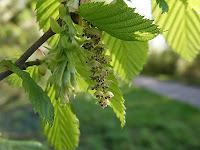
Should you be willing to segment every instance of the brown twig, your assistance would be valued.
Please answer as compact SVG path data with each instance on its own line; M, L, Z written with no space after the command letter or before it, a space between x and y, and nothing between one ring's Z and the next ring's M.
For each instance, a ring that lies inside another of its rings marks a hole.
M52 36L55 34L50 28L45 34L44 32L44 35L37 40L24 54L15 62L15 65L20 68L23 69L23 65L26 65L25 61L37 50L40 46ZM2 80L13 73L11 70L6 70L8 71L5 71L1 73L0 74L0 81Z
M41 61L38 59L34 60L36 61L32 61L26 62L26 63L21 65L20 67L22 70L26 70L27 67L35 65L41 65Z
M46 33L35 42L23 55L16 61L15 65L19 67L21 64L25 63L25 62L38 48L46 41L52 36L55 34L50 28Z
M26 62L19 66L20 69L25 70L26 70L27 67L35 65L40 65L41 63L41 61L37 59L35 60L37 61L32 61ZM0 81L7 77L13 73L11 70L6 70L8 71L5 71L1 73L0 74Z
M38 39L26 52L15 62L15 65L21 69L23 69L23 67L22 66L27 64L25 63L26 61L38 48L52 36L55 34L51 29L51 28L46 32L45 32L43 36ZM2 80L13 73L11 70L6 70L8 71L5 71L1 73L0 74L0 81ZM61 26L62 22L61 18L60 20L59 18L57 21L60 26Z
M6 70L8 71L5 71L1 73L0 74L0 82L2 80L13 73L11 70Z

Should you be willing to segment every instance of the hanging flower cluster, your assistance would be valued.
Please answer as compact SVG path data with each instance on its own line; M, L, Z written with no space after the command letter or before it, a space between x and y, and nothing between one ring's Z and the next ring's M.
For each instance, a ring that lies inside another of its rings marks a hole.
M88 27L83 30L83 34L82 36L88 39L82 46L83 48L87 50L87 53L88 61L86 62L88 67L91 72L91 76L90 77L94 82L94 84L91 84L88 88L88 90L95 90L94 96L96 97L97 101L103 108L110 104L109 99L114 96L112 92L108 91L109 86L112 81L106 79L110 72L114 71L113 70L108 64L111 60L112 61L111 57L107 55L104 55L104 51L107 49L106 46L107 45L102 44L101 41L102 32L98 29L92 26Z

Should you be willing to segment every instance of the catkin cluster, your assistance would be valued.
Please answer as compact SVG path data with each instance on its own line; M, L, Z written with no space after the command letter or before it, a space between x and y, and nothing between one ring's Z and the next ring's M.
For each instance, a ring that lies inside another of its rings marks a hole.
M109 99L114 96L112 92L108 91L109 86L112 81L113 80L108 80L106 79L109 74L109 73L113 71L111 67L110 68L108 64L111 60L112 61L110 56L106 55L104 55L104 51L107 49L106 46L107 45L102 44L101 41L102 32L98 29L94 27L88 27L83 30L83 37L89 39L81 46L88 51L86 53L89 60L86 62L88 67L91 72L91 76L90 77L94 84L91 84L88 88L88 90L95 90L94 96L96 97L97 101L97 103L101 105L103 108L110 104Z

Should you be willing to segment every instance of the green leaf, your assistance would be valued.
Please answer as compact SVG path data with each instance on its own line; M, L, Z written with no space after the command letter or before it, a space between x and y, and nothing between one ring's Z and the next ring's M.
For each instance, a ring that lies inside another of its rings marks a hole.
M188 0L188 3L189 7L190 7L196 11L198 11L196 12L200 14L200 0Z
M56 20L59 18L59 6L62 4L57 0L37 0L36 9L37 21L39 22L39 26L41 30L42 28L45 33L50 27L50 17L51 17ZM48 42L51 46L55 46L57 43L59 39L59 34L55 34L55 35L51 37L48 41Z
M123 80L127 82L131 82L135 76L139 74L142 69L144 64L145 64L147 57L148 48L148 44L147 42L131 41L124 41L117 39L113 37L108 34L104 33L102 39L104 44L105 44L109 47L110 51L110 55L112 56L112 60L111 65L113 66L114 70L115 73Z
M157 3L162 10L162 13L168 12L168 6L165 0L156 0Z
M23 80L15 73L12 74L6 78L6 82L10 85L18 88L24 87L22 86L22 82Z
M124 103L125 101L123 97L122 93L119 89L118 82L114 75L112 74L106 79L110 80L114 81L113 82L109 87L108 91L110 91L114 94L114 98L113 96L110 100L109 98L110 103L109 107L110 106L113 110L118 118L119 118L121 122L121 126L122 128L125 124L125 116L126 112L125 111L125 107Z
M47 122L51 124L53 123L54 113L54 108L52 104L51 103L50 99L47 95L37 83L30 77L29 73L26 72L21 70L17 67L10 61L9 60L5 60L1 62L0 65L4 65L9 66L10 71L11 70L19 76L23 80L22 83L24 90L29 94L29 98L30 100L34 105L34 110L39 113L40 117L46 121L44 122Z
M53 47L57 44L60 38L60 34L56 34L52 36L48 41L49 44Z
M39 73L39 69L38 66L35 65L33 66L28 67L25 71L29 73L31 78L33 78L34 81L38 82L41 78L42 76L40 72ZM15 87L23 87L22 84L22 79L15 73L12 74L6 78L7 83Z
M119 39L127 41L146 41L152 39L160 33L160 31L157 25L153 24L152 20L145 19L137 13L134 13L135 8L132 8L128 7L126 3L122 0L117 0L114 2L106 5L104 2L94 2L96 3L91 2L84 4L81 5L76 13L83 17L93 24L95 26L113 36Z
M200 35L200 29L199 31L200 23L200 16L197 12L183 4L181 1L177 0L169 0L167 1L169 6L169 12L162 15L160 15L161 11L157 6L157 5L154 0L152 0L152 4L153 16L155 20L155 21L162 29L164 31L163 34L167 41L174 51L181 55L184 58L189 61L192 61L194 58L198 53L200 49L200 41L199 43Z
M50 26L53 32L57 33L61 33L63 30L63 28L59 25L57 21L51 17L50 18Z
M119 118L121 122L121 126L122 128L125 124L125 110L124 99L122 93L119 89L118 85L118 81L117 80L113 74L112 74L107 77L108 80L112 80L113 81L112 83L109 87L108 91L111 91L114 95L115 96L110 99L110 105L109 105L113 110L118 118ZM81 65L81 64L76 63L76 70L78 74L77 77L77 82L78 88L79 88L84 91L87 91L88 86L91 84L92 84L92 82L89 77L90 73L89 71L82 66ZM90 93L93 97L93 92L91 92Z
M188 5L188 1L187 3L188 0L180 0L183 4L187 6Z
M45 150L44 146L39 142L31 141L17 141L5 139L0 137L0 150Z
M41 30L42 28L45 33L50 27L50 16L56 20L59 18L59 7L61 3L57 0L38 0L36 6L37 21L39 22L39 26Z
M55 116L53 126L51 126L48 124L44 125L44 127L43 129L46 136L48 140L51 144L56 150L71 150L75 149L78 145L79 139L79 133L80 135L79 128L79 124L78 119L77 119L73 109L72 104L68 103L66 104L62 104L60 103L60 99L58 100L55 99L55 90L53 85L48 84L46 90L54 106L55 110Z
M189 7L196 11L199 15L200 13L200 1L198 0L179 0L187 7Z

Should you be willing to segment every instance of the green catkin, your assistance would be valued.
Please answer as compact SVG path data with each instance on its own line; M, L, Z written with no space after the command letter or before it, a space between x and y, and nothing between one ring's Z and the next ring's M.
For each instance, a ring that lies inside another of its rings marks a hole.
M76 33L77 35L76 30L73 25L70 15L66 9L66 12L63 6L61 11L62 12L62 31L58 34L60 34L60 38L58 43L54 48L49 51L49 55L51 60L55 60L50 63L49 62L49 67L52 73L52 78L51 82L55 85L56 97L56 99L60 99L62 103L70 102L69 101L69 93L70 89L73 93L76 89L76 82L75 67L74 56L78 48L78 44L75 39Z
M94 96L96 97L97 101L97 103L101 105L103 108L110 104L109 99L114 96L112 92L108 91L109 86L112 81L106 79L109 74L109 73L113 71L112 68L107 66L106 64L107 64L111 61L112 61L110 56L106 55L104 55L104 51L107 49L106 45L102 44L101 41L102 31L101 31L95 27L91 26L89 26L83 30L83 37L89 39L81 47L87 50L86 54L88 58L87 65L91 73L90 78L90 79L94 81L95 83L90 85L88 88L88 90L95 90Z
M77 51L80 44L76 40L76 30L73 25L71 18L67 10L65 12L63 7L60 11L67 14L61 13L62 23L62 31L58 34L60 34L60 39L57 46L49 53L57 53L54 55L52 55L55 60L59 60L59 62L52 64L53 81L55 85L56 89L56 97L61 99L61 102L65 103L69 101L69 88L74 92L76 88L76 83L75 66L74 57L75 51ZM111 61L111 57L107 55L104 55L104 51L107 49L106 45L102 44L101 39L102 35L102 31L85 21L87 27L83 30L82 41L87 41L82 43L82 48L86 49L87 62L87 66L91 73L90 78L94 83L88 87L88 90L95 90L94 95L97 99L97 103L101 105L103 108L110 104L109 99L114 96L112 92L108 91L109 86L112 81L107 79L109 73L113 71L111 67L107 64Z

